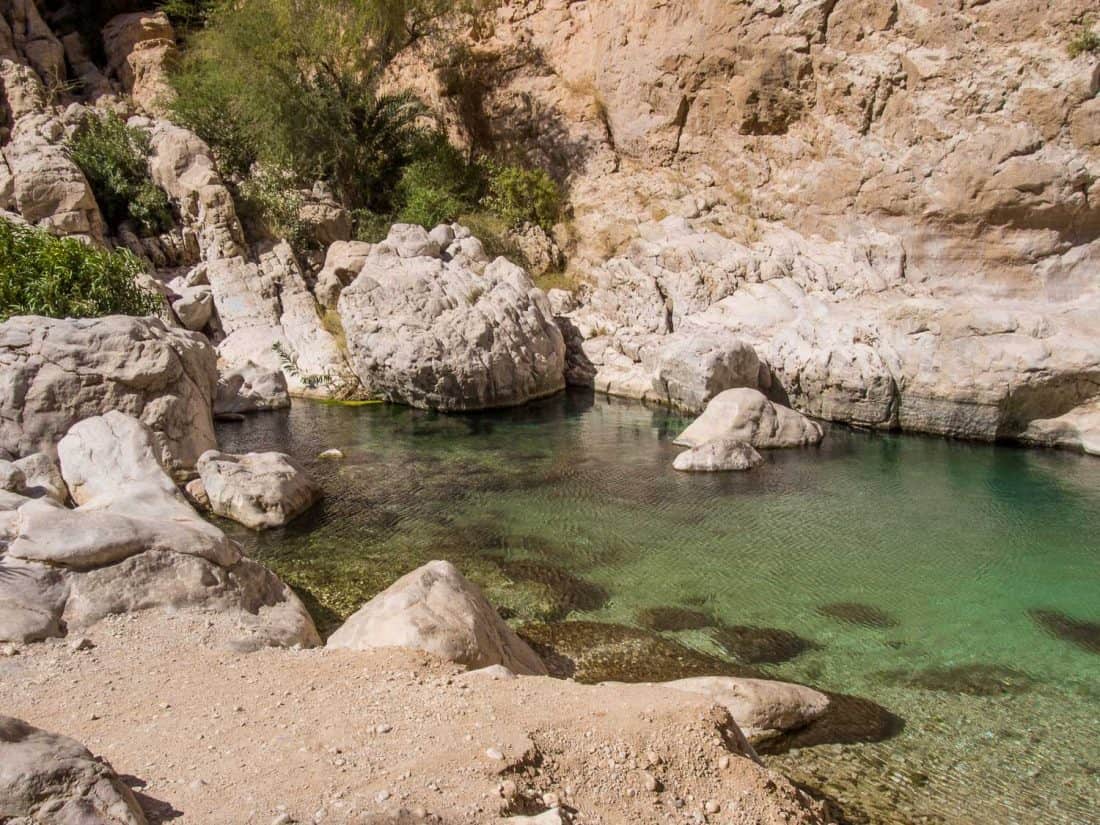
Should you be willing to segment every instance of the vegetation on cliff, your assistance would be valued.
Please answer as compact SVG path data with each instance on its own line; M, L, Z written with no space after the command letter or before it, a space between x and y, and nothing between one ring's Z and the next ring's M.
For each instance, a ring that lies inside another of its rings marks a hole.
M160 305L159 297L139 285L138 278L143 271L142 263L131 253L125 250L110 252L97 248L73 238L58 238L46 231L23 226L0 218L0 323L15 315L42 315L56 318L77 317L98 317L115 314L146 315L155 313Z

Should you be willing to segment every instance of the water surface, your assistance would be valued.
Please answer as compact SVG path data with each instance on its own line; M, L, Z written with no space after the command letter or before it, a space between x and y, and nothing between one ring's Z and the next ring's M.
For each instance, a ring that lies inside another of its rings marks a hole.
M232 533L300 590L323 629L329 629L399 575L432 558L449 558L481 585L506 616L536 639L565 638L590 650L602 627L561 622L608 622L611 655L581 665L577 674L637 678L721 667L802 682L862 700L879 714L862 730L842 730L833 739L872 740L806 747L796 738L765 758L780 770L835 799L851 822L946 823L1089 823L1100 807L1100 458L831 428L821 448L768 452L764 466L745 474L686 475L674 472L672 439L687 422L674 414L634 403L569 393L518 410L447 417L394 406L345 407L297 400L293 409L218 425L223 450L279 449L299 457L325 484L326 500L287 529L256 535L237 527ZM319 460L316 455L333 446L345 452L345 461Z

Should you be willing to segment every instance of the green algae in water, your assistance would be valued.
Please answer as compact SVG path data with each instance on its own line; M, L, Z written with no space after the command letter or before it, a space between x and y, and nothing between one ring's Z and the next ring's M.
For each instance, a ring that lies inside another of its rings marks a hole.
M435 557L453 560L518 627L558 646L576 669L566 644L589 639L588 674L650 679L687 675L696 666L718 672L751 672L811 684L844 698L835 731L807 731L776 748L768 763L837 799L852 822L1075 823L1091 822L1100 806L1100 658L1093 649L1100 612L1100 460L1086 456L831 429L821 449L773 451L753 474L680 475L670 468L683 418L641 405L570 393L532 405L491 414L447 416L385 405L352 408L297 401L293 409L217 425L225 450L280 449L296 455L325 484L326 501L286 529L259 534L233 529L238 540L298 588L326 631L403 573ZM743 628L778 629L810 644L779 661L747 662L753 637ZM346 454L344 461L318 461L319 452L335 446Z

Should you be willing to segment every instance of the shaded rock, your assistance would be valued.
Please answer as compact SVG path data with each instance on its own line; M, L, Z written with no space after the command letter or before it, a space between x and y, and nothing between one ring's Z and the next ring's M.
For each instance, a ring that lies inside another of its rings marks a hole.
M358 276L373 248L372 244L361 242L338 241L328 246L323 267L317 277L313 292L322 306L331 309L336 308L342 290Z
M760 679L706 676L665 682L661 686L689 693L702 694L728 709L749 742L755 744L804 727L820 717L829 706L829 698L821 692L796 684Z
M743 388L726 390L714 398L699 417L674 440L677 444L694 447L716 440L732 440L745 442L757 448L795 447L815 444L821 441L824 433L819 425L796 411L771 402L761 393L754 389Z
M686 472L749 471L764 461L762 457L748 442L726 439L716 439L702 444L678 455L673 464L675 470Z
M69 496L68 490L56 461L46 453L35 453L13 462L24 474L23 494L35 498L46 496L60 503L66 502Z
M26 485L26 478L23 470L10 461L4 460L0 460L0 490L16 493L22 493Z
M759 675L751 669L696 650L652 632L627 626L593 621L567 621L547 624L529 623L518 629L519 635L531 644L544 660L552 675L587 683L671 681L680 678L717 675L754 676Z
M51 452L64 434L78 421L113 409L137 417L152 430L159 458L173 473L193 466L201 453L216 446L211 409L216 376L215 351L201 335L168 328L158 319L115 316L96 319L64 320L19 316L0 324L0 408L0 447L21 456L43 451Z
M1049 634L1055 637L1071 643L1088 652L1100 654L1100 622L1093 622L1075 619L1057 611L1036 609L1027 613L1035 621Z
M799 748L811 747L824 744L849 744L884 741L900 734L905 726L904 720L876 702L860 697L823 691L829 700L828 707L819 717L803 728L785 733L758 744L757 748L761 753L776 754Z
M84 825L146 825L146 819L132 792L120 779L108 763L95 757L85 748L74 740L38 729L12 717L0 716L0 816L4 821L25 822L80 823Z
M1034 686L1034 680L1026 674L1012 668L986 663L971 663L962 665L923 668L918 670L902 669L877 674L879 679L888 684L919 688L923 690L974 696L996 696L1026 692Z
M636 614L636 621L644 628L655 631L678 631L700 629L715 626L716 621L712 615L703 612L672 606L646 607Z
M169 301L173 311L184 328L193 331L201 331L207 326L214 314L214 298L212 289L208 286L197 286L193 287L171 287L174 295L170 297Z
M209 451L200 457L197 466L211 511L255 529L265 529L284 525L313 505L322 495L321 489L291 456L277 452L234 454Z
M663 337L656 355L654 386L658 393L666 396L668 404L696 413L703 410L715 396L727 389L742 387L758 387L761 370L760 361L754 348L736 335L719 328L703 328L677 332Z
M174 96L168 78L167 64L176 56L175 34L167 15L162 12L138 12L119 15L111 19L103 29L102 42L108 61L108 72L119 80L140 109L151 114L164 114Z
M712 637L725 653L738 661L750 664L784 662L796 657L804 652L817 648L816 644L789 631L775 628L748 626L727 626L723 625L712 631Z
M249 361L239 367L221 372L218 379L214 404L214 414L247 413L262 410L288 408L291 404L286 377L282 371L267 369Z
M353 282L342 289L338 304L352 363L363 385L392 401L441 410L470 410L517 405L563 389L564 343L543 291L537 289L523 270L504 259L463 263L449 254L441 258L437 245L421 228L396 225L385 242L375 245Z
M884 629L898 626L897 620L879 608L869 605L851 602L837 602L818 607L816 613L845 623L867 627Z
M452 564L442 561L434 561L404 576L353 614L328 640L327 648L366 649L376 647L396 646L422 650L473 669L499 664L518 674L544 674L548 671L536 654L500 618L475 585L466 580Z

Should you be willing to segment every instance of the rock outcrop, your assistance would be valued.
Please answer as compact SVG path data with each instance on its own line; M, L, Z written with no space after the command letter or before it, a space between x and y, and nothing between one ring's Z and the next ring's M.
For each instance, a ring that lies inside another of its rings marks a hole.
M194 511L161 466L154 434L137 419L116 411L77 423L58 445L62 475L77 508L69 510L49 498L33 499L10 495L0 501L0 640L31 642L89 626L107 615L157 607L199 606L231 612L240 622L242 649L268 645L311 645L319 642L313 623L296 596L268 570L243 556L238 546Z
M39 823L79 823L83 825L146 825L147 820L133 794L108 763L92 755L84 746L72 739L42 730L9 716L0 716L0 820L17 825Z
M322 490L293 458L283 453L271 452L238 455L209 450L200 457L197 467L203 487L201 493L193 490L192 495L205 501L212 512L254 529L264 529L282 526L312 506L322 496Z
M490 262L479 242L461 227L440 227L430 235L419 227L396 225L385 241L370 248L355 279L341 289L338 304L352 363L363 385L392 401L447 411L473 410L516 405L557 392L564 387L565 346L544 293L535 287L523 269L502 258ZM343 280L340 265L328 267L337 281Z
M770 401L759 391L751 389L731 389L721 393L712 400L701 415L675 439L675 443L694 448L715 441L739 441L761 449L796 447L817 444L823 437L822 428L817 423L795 411Z
M476 586L471 583L449 562L434 561L404 576L357 611L328 639L327 648L364 649L378 647L403 647L422 650L473 669L502 665L518 675L546 675L546 667L529 646L508 627Z
M247 362L239 367L224 371L219 375L214 403L214 415L251 413L256 411L288 408L291 404L287 380L282 370L267 370L251 362Z
M0 325L0 448L20 457L52 449L77 421L115 409L137 417L152 430L158 459L173 472L193 467L200 454L216 446L211 410L216 379L215 352L203 336L168 328L159 319L116 316L83 320L60 320L29 316L12 318Z

